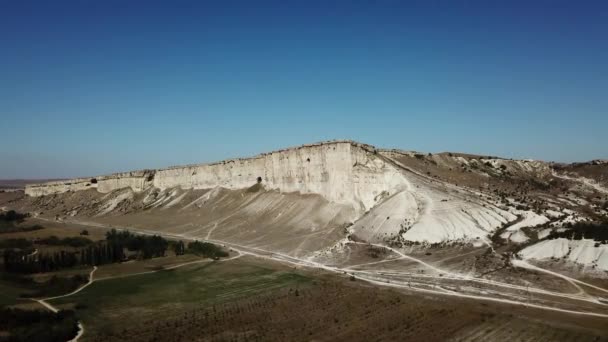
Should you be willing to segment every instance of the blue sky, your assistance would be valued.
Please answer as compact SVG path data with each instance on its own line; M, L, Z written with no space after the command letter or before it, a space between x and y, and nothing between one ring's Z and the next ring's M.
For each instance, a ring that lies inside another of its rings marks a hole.
M0 178L72 177L247 156L279 148L330 139L352 139L382 147L432 152L455 151L508 157L566 161L578 161L608 157L608 2L602 1L334 1L214 1L133 1L0 1Z

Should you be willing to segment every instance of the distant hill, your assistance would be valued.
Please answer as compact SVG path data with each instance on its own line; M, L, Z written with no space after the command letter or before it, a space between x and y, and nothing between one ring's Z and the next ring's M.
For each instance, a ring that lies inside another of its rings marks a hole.
M11 189L24 189L26 184L45 182L51 181L62 180L60 179L0 179L0 189L6 190Z

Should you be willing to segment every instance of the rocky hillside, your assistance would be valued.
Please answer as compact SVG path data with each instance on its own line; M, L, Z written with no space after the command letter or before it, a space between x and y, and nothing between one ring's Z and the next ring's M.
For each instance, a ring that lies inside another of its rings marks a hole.
M431 154L383 149L350 141L331 141L275 151L248 158L230 160L209 164L181 166L157 170L146 170L28 185L23 198L12 199L9 206L59 220L85 220L107 224L132 226L203 239L218 239L297 256L312 256L340 245L342 240L361 241L399 247L411 245L466 244L496 248L507 245L512 252L549 239L579 223L601 222L608 217L608 191L605 186L608 164L601 162L567 165L528 160L513 160L490 156L479 156L456 153ZM597 264L603 254L594 250L592 263ZM522 253L531 258L539 253ZM595 247L595 243L579 245Z

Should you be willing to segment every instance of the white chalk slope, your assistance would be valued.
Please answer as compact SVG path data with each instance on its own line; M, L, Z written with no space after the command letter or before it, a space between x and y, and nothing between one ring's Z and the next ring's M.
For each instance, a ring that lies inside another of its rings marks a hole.
M403 189L389 197L375 207L353 225L352 230L357 237L372 242L386 242L396 239L411 241L431 243L439 243L449 241L475 241L489 244L489 235L497 229L507 223L517 219L516 215L501 209L480 198L476 194L449 184L434 180L406 169L402 167L401 172L405 182ZM400 165L395 161L396 167Z
M608 245L600 244L590 239L576 240L570 240L563 238L557 238L559 239L545 240L524 249L518 253L521 258L526 259L546 260L547 259L560 259L564 258L572 262L586 266L593 267L601 270L608 271Z

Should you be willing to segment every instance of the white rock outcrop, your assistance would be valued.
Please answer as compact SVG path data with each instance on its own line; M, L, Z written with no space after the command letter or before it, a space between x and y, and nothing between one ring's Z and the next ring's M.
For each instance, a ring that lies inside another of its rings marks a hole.
M595 267L604 271L608 271L608 245L602 244L591 239L573 240L562 238L545 240L526 248L519 252L519 256L524 259L536 259L540 260L552 258L555 259L567 258L569 261L586 266Z
M82 178L38 184L27 185L25 192L32 197L65 192L92 189L105 193L128 187L137 192L153 187L163 190L171 188L192 189L208 189L218 187L230 189L241 189L250 187L260 180L267 189L274 189L283 192L294 192L320 194L331 202L351 205L359 212L367 211L383 198L406 186L407 182L400 171L393 165L377 155L376 149L372 146L348 141L335 141L308 145L266 153L250 158L228 160L215 163L172 167L164 169L136 171L89 178Z

